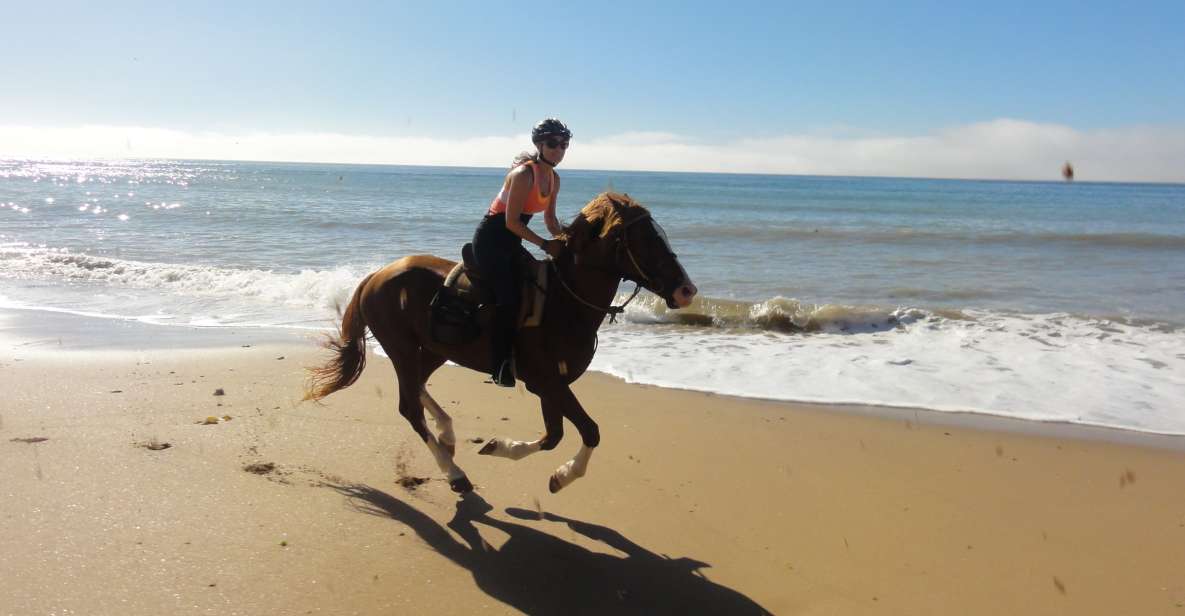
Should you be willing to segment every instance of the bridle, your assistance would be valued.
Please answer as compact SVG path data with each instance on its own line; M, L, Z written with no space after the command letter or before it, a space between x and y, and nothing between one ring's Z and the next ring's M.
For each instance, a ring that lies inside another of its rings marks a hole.
M657 285L659 293L663 290L661 284L657 284L654 280L648 277L630 250L627 233L628 228L638 222L645 220L652 220L650 214L645 214L634 219L622 225L622 229L621 236L618 240L618 251L620 251L623 247L638 275L643 281L652 283ZM636 284L640 281L634 281Z
M644 220L651 220L651 216L647 213L622 224L621 234L617 239L617 247L614 254L619 255L623 248L641 281L626 275L620 277L635 283L635 288L631 295L619 306L600 307L586 300L578 294L566 283L554 261L549 261L556 277L571 296L587 307L610 316L610 323L614 323L617 315L623 313L626 307L639 293L643 282L648 282L657 287L659 294L663 290L662 285L647 275L630 249L626 230L631 226Z

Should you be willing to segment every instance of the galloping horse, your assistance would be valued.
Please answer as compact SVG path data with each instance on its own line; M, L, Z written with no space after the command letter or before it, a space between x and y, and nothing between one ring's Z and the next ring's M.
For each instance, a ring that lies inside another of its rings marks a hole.
M570 384L584 373L595 352L597 332L606 315L620 312L622 307L610 306L622 279L630 280L663 298L670 309L688 307L697 291L646 208L624 195L604 192L586 205L562 236L565 251L553 263L541 325L520 330L513 345L517 377L540 399L546 434L528 442L492 437L478 453L517 460L538 451L554 449L563 437L563 418L574 423L584 442L578 453L550 476L549 489L553 494L585 474L593 449L600 443L599 429L570 390ZM341 320L340 335L327 340L325 346L336 354L326 364L312 369L305 399L318 400L355 382L365 366L367 327L393 362L399 388L399 411L425 443L455 492L470 492L474 486L453 460L456 440L451 418L428 393L424 383L447 360L487 374L492 370L489 331L470 343L444 346L430 336L430 302L455 263L432 255L406 256L367 276L358 286ZM439 433L430 432L423 413L425 405L434 418Z

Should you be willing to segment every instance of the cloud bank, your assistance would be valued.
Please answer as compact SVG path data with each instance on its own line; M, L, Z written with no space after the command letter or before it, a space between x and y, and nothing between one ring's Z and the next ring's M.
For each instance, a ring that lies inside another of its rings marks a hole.
M1146 126L1082 131L1061 125L1002 119L954 127L919 136L862 136L809 134L760 137L712 143L670 133L629 133L575 141L564 165L576 169L630 170L1048 180L1059 179L1062 163L1072 161L1081 180L1185 182L1185 126ZM130 126L91 125L75 127L41 127L0 125L0 157L57 159L166 158L309 162L366 163L503 167L530 142L526 135L491 136L456 140L414 137L384 137L323 133L254 133L232 134Z

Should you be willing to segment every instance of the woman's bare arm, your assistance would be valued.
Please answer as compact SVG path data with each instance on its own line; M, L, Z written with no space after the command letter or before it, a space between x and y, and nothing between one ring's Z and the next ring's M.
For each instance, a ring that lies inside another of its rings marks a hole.
M549 204L544 214L544 220L547 228L553 236L558 236L562 233L563 229L562 225L560 224L556 215L556 206L560 184L560 178L558 174L553 174L554 183L553 184Z

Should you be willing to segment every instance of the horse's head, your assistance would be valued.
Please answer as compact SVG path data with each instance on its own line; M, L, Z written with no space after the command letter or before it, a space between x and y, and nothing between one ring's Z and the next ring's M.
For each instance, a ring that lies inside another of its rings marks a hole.
M627 195L606 192L599 195L584 207L573 223L566 228L566 242L578 263L611 271L628 280L634 281L664 299L670 309L684 308L690 304L697 291L669 245L665 234L646 208L636 202Z

